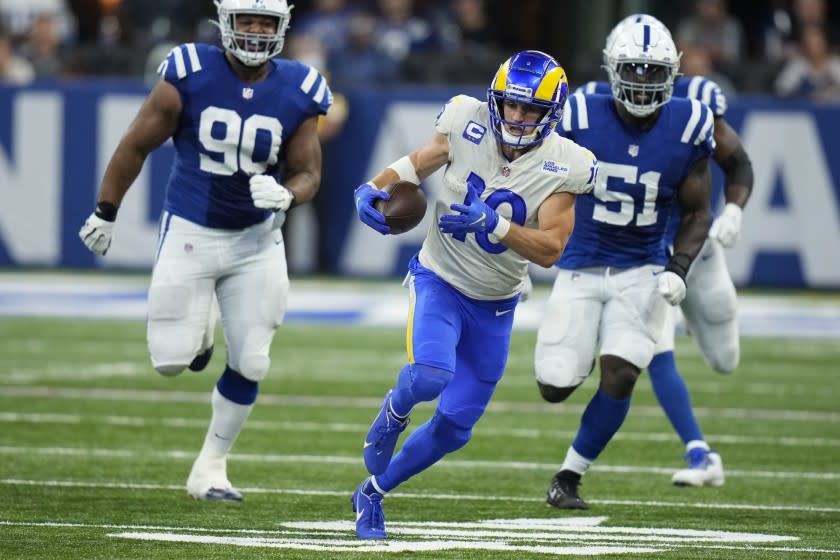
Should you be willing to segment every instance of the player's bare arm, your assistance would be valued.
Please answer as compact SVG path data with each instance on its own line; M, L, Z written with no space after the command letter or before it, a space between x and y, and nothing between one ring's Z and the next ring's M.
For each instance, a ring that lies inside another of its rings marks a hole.
M571 193L563 192L553 194L546 199L540 207L538 214L539 229L526 228L512 223L508 232L501 241L507 246L532 262L547 268L552 267L562 255L573 229L575 216L574 205L576 196Z
M743 209L751 193L753 182L753 172L751 162L738 135L722 117L716 117L714 127L714 136L716 147L713 156L716 161L724 172L726 176L725 198L727 203L735 204Z
M321 178L322 155L320 142L317 133L318 116L313 116L302 123L289 140L286 151L287 173L282 185L294 193L296 206L313 199L319 190Z
M107 167L101 186L98 201L111 203L118 208L126 193L139 174L147 156L175 133L182 110L181 98L176 88L168 82L160 80L146 99L135 118L120 141Z
M677 199L681 214L680 225L674 240L674 254L685 254L693 260L697 255L706 239L708 230L711 223L711 173L708 158L703 158L696 161L688 174L677 190Z
M417 184L431 175L446 163L449 159L450 146L447 136L441 133L436 133L416 150L410 153L407 157L418 180ZM379 189L386 185L401 180L412 180L404 175L411 173L402 172L389 166L370 181ZM405 165L402 159L394 163L398 166Z

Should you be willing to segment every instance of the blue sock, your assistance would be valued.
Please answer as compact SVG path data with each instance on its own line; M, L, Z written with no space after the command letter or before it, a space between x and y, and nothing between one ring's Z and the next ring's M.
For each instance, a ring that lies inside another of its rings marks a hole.
M247 379L237 372L227 366L216 385L219 393L232 402L243 405L253 404L256 399L258 391L258 383Z
M588 404L582 416L580 426L573 444L574 449L585 458L595 460L618 430L627 416L631 402L630 398L622 400L612 398L599 388L595 395Z
M689 394L687 387L676 366L673 352L665 352L655 356L648 367L648 371L655 395L660 405L684 444L694 440L704 440L703 435L694 415Z
M464 446L470 439L471 429L463 428L436 412L431 419L422 425L407 438L401 449L393 459L384 473L376 476L377 485L385 492L389 492L405 481L436 463L446 455Z

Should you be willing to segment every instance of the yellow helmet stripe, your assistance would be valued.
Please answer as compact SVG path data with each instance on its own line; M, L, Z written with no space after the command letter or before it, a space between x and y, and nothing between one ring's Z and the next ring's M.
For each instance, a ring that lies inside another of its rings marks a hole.
M502 64L497 72L493 86L493 89L505 91L506 89L510 63L510 58Z
M536 92L533 98L550 101L554 101L555 93L562 83L566 82L566 75L564 69L561 67L556 67L547 72Z

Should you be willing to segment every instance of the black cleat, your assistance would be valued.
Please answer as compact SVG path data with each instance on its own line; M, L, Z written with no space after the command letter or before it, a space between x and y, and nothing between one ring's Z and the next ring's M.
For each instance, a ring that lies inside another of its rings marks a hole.
M578 487L580 484L581 475L568 470L561 470L555 474L552 480L547 493L546 502L549 505L559 509L578 509L583 510L588 509L588 505L578 496Z
M211 345L208 349L201 353L196 356L189 365L188 367L191 371L198 372L202 371L206 368L211 359L213 354L214 346Z

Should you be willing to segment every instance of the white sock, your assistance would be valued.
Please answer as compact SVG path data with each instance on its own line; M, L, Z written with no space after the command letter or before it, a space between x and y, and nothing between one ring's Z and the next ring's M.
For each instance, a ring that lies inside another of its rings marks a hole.
M709 451L711 447L703 440L690 440L686 445L686 450L687 452L697 448L700 448Z
M586 473L593 463L594 461L581 456L571 445L568 450L562 466L562 470L569 470L582 476Z
M214 387L211 399L212 411L212 417L199 457L203 459L220 459L226 457L237 438L251 411L253 404L247 405L238 404L226 398Z

